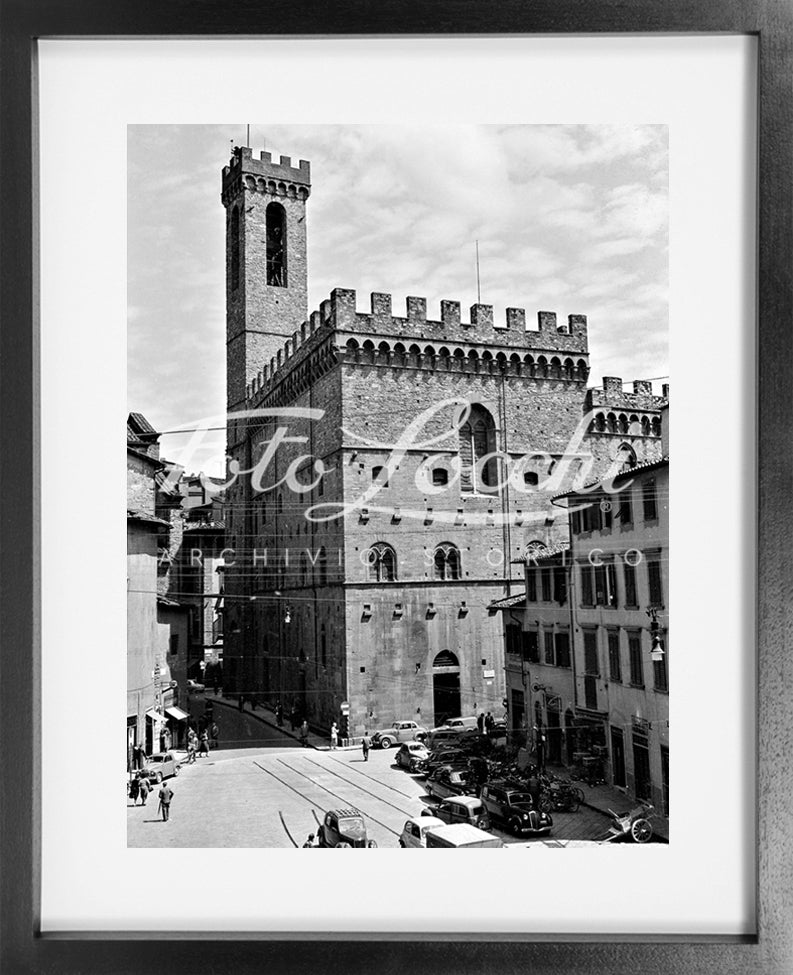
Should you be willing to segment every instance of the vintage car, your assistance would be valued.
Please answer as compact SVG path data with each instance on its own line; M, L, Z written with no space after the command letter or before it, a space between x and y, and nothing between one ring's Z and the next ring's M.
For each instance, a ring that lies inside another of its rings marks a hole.
M441 767L446 767L458 769L468 767L469 757L467 753L461 749L445 747L431 752L426 760L424 760L420 766L419 771L428 777L432 772Z
M435 808L422 811L422 815L429 815L437 817L447 824L466 823L485 830L489 829L490 821L487 811L479 798L465 795L442 800Z
M431 828L426 833L425 842L426 848L505 848L505 844L500 838L467 823L456 823L454 824Z
M400 848L426 848L426 832L434 827L439 827L444 825L443 821L431 815L422 815L408 819L405 823L398 841Z
M395 763L401 767L407 769L412 772L418 771L421 763L425 762L429 756L429 752L422 742L416 741L402 743L395 756Z
M451 717L446 719L439 729L432 730L440 730L440 728L448 728L464 730L478 730L477 717L461 717Z
M493 821L505 825L509 830L517 835L530 835L541 836L550 834L553 824L550 814L536 809L530 794L519 787L514 787L507 783L489 783L482 787L480 797L488 813Z
M373 848L377 846L375 841L367 838L366 824L362 813L353 807L327 811L317 835L317 846L325 848Z
M144 766L145 771L151 781L159 783L165 778L178 775L179 771L179 767L174 756L170 753L154 753L146 759Z
M415 740L422 740L428 733L427 729L419 725L414 721L396 721L391 727L377 731L371 736L372 746L385 749L390 748L394 743Z
M445 798L457 795L463 795L472 791L471 775L467 770L450 768L445 766L441 766L433 771L427 778L425 788L428 795L435 798Z

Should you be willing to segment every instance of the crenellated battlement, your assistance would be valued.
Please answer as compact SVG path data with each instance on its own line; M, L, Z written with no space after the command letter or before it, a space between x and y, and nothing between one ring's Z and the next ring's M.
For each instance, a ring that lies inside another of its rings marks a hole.
M278 196L305 199L310 195L311 179L310 162L300 159L297 167L292 166L291 157L281 155L278 163L273 162L270 152L262 151L258 159L253 157L252 149L246 147L236 147L228 166L224 167L222 173L222 202L226 205L239 194L242 188Z
M648 380L633 380L631 391L626 391L621 377L604 377L602 388L593 388L586 391L585 410L593 414L589 432L593 434L612 435L620 437L629 436L661 437L660 410L669 403L669 384L661 385L661 396L654 394L652 382Z
M441 300L438 319L427 318L427 298L412 296L406 298L404 316L394 316L391 294L371 293L368 312L357 311L355 290L336 288L248 386L248 397L257 396L296 353L304 348L321 329L326 336L335 332L337 353L348 362L410 368L425 368L436 364L451 371L499 372L531 378L585 383L589 373L587 320L585 315L569 315L566 325L558 326L555 312L541 311L537 313L537 329L528 329L525 308L507 308L504 322L495 322L492 305L474 304L469 311L468 320L463 320L460 301Z

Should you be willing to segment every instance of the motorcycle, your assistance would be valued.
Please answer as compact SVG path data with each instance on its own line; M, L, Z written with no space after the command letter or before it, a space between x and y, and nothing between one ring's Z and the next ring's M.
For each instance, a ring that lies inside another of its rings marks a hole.
M610 809L608 811L614 819L603 842L609 842L629 836L635 843L647 843L653 835L653 827L650 821L655 814L653 805L642 802L637 806L626 813L617 813Z

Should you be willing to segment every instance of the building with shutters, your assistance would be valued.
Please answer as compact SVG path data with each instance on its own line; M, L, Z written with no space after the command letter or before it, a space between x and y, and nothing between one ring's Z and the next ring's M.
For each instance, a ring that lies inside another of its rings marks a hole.
M668 817L669 803L669 469L667 428L668 408L662 410L662 458L630 465L608 481L597 481L555 499L568 511L570 547L555 557L529 561L525 571L525 592L496 604L504 619L507 666L507 693L525 709L512 708L511 725L525 731L533 749L542 735L545 739L547 760L576 768L651 803ZM565 589L555 589L550 579L555 571L566 577ZM565 634L561 660L553 641L559 633ZM555 597L564 594L565 606Z

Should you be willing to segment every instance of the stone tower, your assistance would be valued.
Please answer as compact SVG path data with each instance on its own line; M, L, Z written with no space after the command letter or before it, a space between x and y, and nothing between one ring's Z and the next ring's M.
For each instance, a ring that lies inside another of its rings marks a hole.
M253 158L251 148L237 147L222 174L222 202L226 210L227 332L227 409L231 412L245 407L246 386L283 347L285 342L307 317L306 202L310 193L310 163L302 159L296 169L289 158L281 155L279 163L273 163L270 152L261 152L259 159Z

